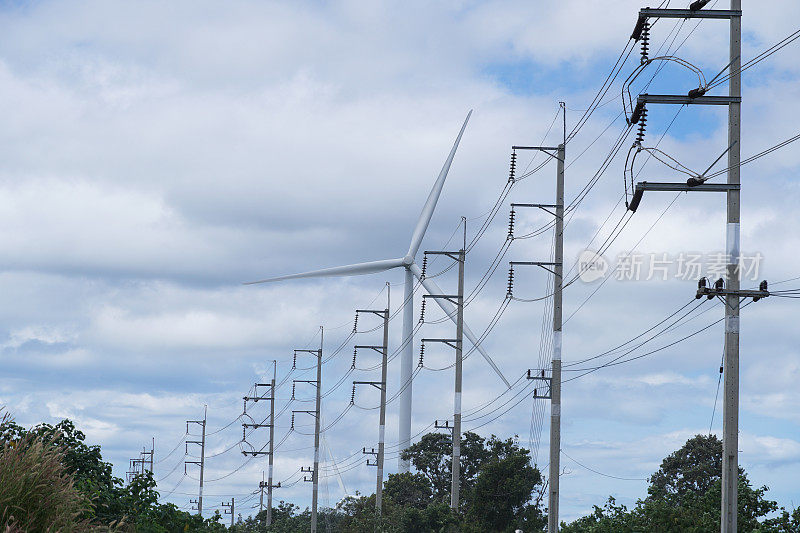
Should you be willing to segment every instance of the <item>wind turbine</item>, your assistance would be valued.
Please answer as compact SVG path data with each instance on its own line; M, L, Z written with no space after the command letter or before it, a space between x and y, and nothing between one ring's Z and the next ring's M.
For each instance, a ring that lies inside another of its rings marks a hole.
M293 279L373 274L396 268L405 268L403 323L403 346L401 356L401 368L400 385L403 389L400 398L399 429L400 451L404 450L410 445L411 429L412 386L411 379L413 368L413 329L414 325L413 306L414 279L417 278L429 294L442 294L443 292L432 279L424 277L415 259L431 219L455 154L472 112L471 109L460 130L452 148L423 207L412 236L408 252L402 257L354 264L270 278L246 283L251 284L274 282ZM471 330L464 324L463 329L464 335L475 347L503 381L507 387L511 385L481 345ZM440 298L433 298L452 321L456 321L456 307L447 300ZM399 459L399 472L409 471L409 462Z

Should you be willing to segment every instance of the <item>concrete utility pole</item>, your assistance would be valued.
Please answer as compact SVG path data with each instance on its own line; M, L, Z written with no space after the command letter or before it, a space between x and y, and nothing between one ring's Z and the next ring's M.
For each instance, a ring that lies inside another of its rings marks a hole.
M317 527L318 494L319 476L319 450L321 415L322 357L323 351L324 329L320 326L320 347L318 350L302 349L296 349L294 353L307 353L316 354L317 358L316 380L295 380L293 382L314 383L316 387L316 403L314 411L293 411L293 413L301 412L314 415L315 421L314 460L313 470L305 469L301 467L301 471L307 473L311 473L312 477L310 480L304 477L304 481L312 481L312 502L311 525L311 533L316 533Z
M221 505L229 509L224 509L224 514L231 514L231 527L235 526L234 525L235 509L235 499L236 498L232 497L230 502L222 502Z
M269 478L268 482L264 482L262 472L262 480L259 484L260 496L260 506L259 511L263 511L263 489L268 488L268 495L266 525L271 525L272 497L272 488L280 488L280 482L277 486L272 484L274 456L274 431L275 427L274 418L274 411L276 395L275 389L276 385L276 369L277 363L274 359L273 364L273 377L270 383L255 383L253 389L253 396L247 396L243 397L244 403L244 414L247 414L247 401L257 402L261 400L266 400L270 402L270 413L269 417L270 421L268 424L258 423L243 423L243 438L241 442L246 443L247 436L246 432L247 428L259 429L259 428L268 427L270 431L268 446L268 450L264 452L263 447L259 450L254 449L251 451L242 451L243 455L248 456L268 455L268 460ZM269 387L270 392L269 396L259 395L259 387Z
M725 315L725 337L724 390L725 400L723 410L723 457L721 519L721 533L737 533L738 458L739 376L739 296L733 293L726 296ZM726 272L728 291L738 291L740 287L739 266L740 244L740 189L741 77L741 16L730 17L730 66L729 95L734 101L728 105L728 140L729 146L727 183L734 187L727 191L727 212L726 253L728 262ZM741 10L741 0L731 0L731 10Z
M452 468L451 495L451 508L457 511L459 507L460 485L461 420L463 337L464 286L464 272L466 248L466 242L458 252L458 270L457 321L455 374L454 385L454 414ZM464 221L466 235L466 218Z
M196 444L200 445L200 456L199 461L185 461L185 465L192 464L199 465L200 469L199 486L199 493L198 498L195 503L197 504L198 515L202 517L203 495L204 473L204 463L205 441L206 432L207 410L207 406L204 406L204 416L203 420L193 420L187 421L187 435L189 431L189 425L191 423L200 425L202 432L200 441L188 440L186 442L186 452L188 455L188 444ZM185 467L185 474L186 472L186 465Z
M267 504L267 510L266 525L270 526L272 522L272 506L273 478L274 456L275 416L276 380L277 362L273 361L274 365L273 372L273 377L271 381L271 386L270 419L270 437L269 444L268 467Z
M364 454L376 455L377 478L376 483L376 512L379 517L382 513L382 496L385 449L385 432L388 352L388 329L390 309L390 285L387 281L387 306L385 310L356 310L356 316L360 313L370 313L379 316L383 319L383 344L379 346L359 345L355 346L355 350L362 349L371 349L379 352L382 358L381 367L381 381L377 382L371 381L354 381L353 398L355 397L355 386L361 384L377 387L380 391L379 439L378 444L378 451L362 449ZM367 465L373 467L368 458Z
M509 296L511 296L514 265L535 265L547 270L554 275L553 309L553 347L550 378L545 377L543 370L541 376L533 375L528 370L528 379L540 379L549 384L548 394L534 397L551 399L550 446L549 453L548 532L557 532L559 527L560 452L561 432L561 381L562 359L562 301L563 279L564 187L565 138L563 143L556 147L528 146L513 146L512 150L536 150L541 151L557 160L556 204L532 204L512 203L512 210L517 207L534 207L542 209L555 216L555 245L554 262L510 261L512 270L509 279ZM566 112L566 105L560 101L561 108ZM566 124L563 131L566 138Z
M648 18L700 18L729 20L729 96L705 96L706 86L691 90L687 96L640 94L628 124L637 123L647 103L688 105L695 104L728 106L727 184L706 184L705 174L690 178L686 184L641 182L637 184L629 209L635 212L645 190L678 191L712 191L725 192L727 197L726 252L727 257L725 287L715 287L715 292L709 297L722 296L725 301L724 375L723 436L721 519L720 533L737 533L739 375L739 328L740 298L753 291L741 291L739 266L740 252L740 190L741 114L741 0L731 0L730 10L704 10L709 0L696 0L686 9L641 9L631 38L638 40L642 38L642 28L646 27Z
M564 171L565 145L561 144L558 148L557 154L557 190L555 224L555 237L553 316L553 344L551 386L550 462L549 467L549 482L548 531L557 532L559 528L560 449L561 437L561 376L562 354L562 301L563 279L563 230L564 196Z
M451 474L451 509L459 510L460 484L461 422L463 335L464 281L464 270L466 250L466 217L461 217L464 224L464 244L458 252L436 251L426 251L425 255L445 255L458 262L458 290L456 295L431 294L423 295L423 298L439 298L447 300L456 306L456 339L422 339L422 343L431 342L440 342L448 345L455 349L454 408L454 414L452 432L452 445L453 443ZM437 420L436 427L440 427ZM447 424L441 427L448 427Z

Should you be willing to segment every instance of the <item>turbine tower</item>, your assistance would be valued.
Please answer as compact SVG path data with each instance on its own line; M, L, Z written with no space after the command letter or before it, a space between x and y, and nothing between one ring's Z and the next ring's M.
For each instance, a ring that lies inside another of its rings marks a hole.
M415 261L415 257L419 249L431 219L455 154L472 112L470 110L457 136L453 146L423 207L412 236L410 245L406 255L400 258L381 260L335 267L254 281L246 284L266 283L294 279L373 274L400 267L405 270L402 347L401 360L399 430L400 452L404 450L410 445L411 431L412 386L411 380L414 362L413 345L413 329L414 325L413 306L414 278L418 280L429 294L443 294L441 290L434 281L422 275L422 271ZM511 385L481 345L471 330L464 324L463 329L464 335L475 347L501 379L507 387ZM435 298L434 300L452 321L456 321L456 307L446 299ZM409 472L409 463L399 458L399 472Z

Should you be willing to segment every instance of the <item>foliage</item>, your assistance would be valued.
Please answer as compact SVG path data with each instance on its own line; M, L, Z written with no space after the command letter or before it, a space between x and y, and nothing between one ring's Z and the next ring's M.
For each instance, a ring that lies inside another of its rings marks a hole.
M638 501L630 511L623 505L617 505L611 496L603 507L595 506L593 513L562 527L563 533L599 533L657 531L667 533L675 532L698 533L718 531L720 522L722 443L714 436L697 435L687 441L684 446L664 459L660 467L650 478L647 498ZM779 509L777 503L766 498L767 486L753 488L745 472L740 467L738 485L738 530L744 532L800 532L800 512L789 513L782 509L778 517L766 518Z
M14 433L14 438L4 438L0 443L0 528L7 531L76 532L89 530L88 520L82 518L90 507L88 498L77 489L72 478L64 465L65 451L52 438L42 439L38 435ZM0 427L13 424L5 414Z
M111 464L103 461L100 446L85 444L85 436L70 420L64 420L55 425L41 424L27 430L3 416L0 426L0 525L16 527L21 531L114 531L161 533L180 531L217 532L226 530L217 520L203 518L180 510L172 504L159 504L156 484L150 472L136 477L126 486L121 478L113 477ZM58 519L49 526L41 522L26 522L22 517L23 510L29 508L41 513L51 512ZM15 481L6 483L5 474ZM24 506L17 501L21 496ZM15 522L9 520L13 514Z
M4 416L0 418L0 532L15 533L26 531L61 532L105 531L159 533L185 532L290 533L310 530L311 512L283 500L272 510L273 525L266 527L266 511L242 520L227 530L218 514L209 520L180 510L172 504L161 504L152 474L148 472L127 483L113 476L111 465L103 461L100 447L85 444L85 435L67 419L53 426L44 423L27 431ZM444 533L511 532L518 528L528 533L545 531L546 517L542 504L546 485L539 470L531 465L529 453L512 439L486 438L467 432L462 439L461 507L458 513L449 508L452 442L449 435L427 434L402 455L412 463L417 472L391 475L384 484L382 515L375 514L375 494L347 496L332 509L320 509L317 519L322 529L351 533ZM637 533L646 531L699 533L719 530L722 444L716 437L697 435L663 461L651 478L646 496L629 509L610 498L602 507L595 506L592 513L562 527L563 533ZM757 533L800 533L800 510L787 511L766 497L767 486L753 487L744 470L739 471L739 531Z
M512 439L500 440L493 437L489 440L488 457L482 464L473 489L472 503L467 512L471 524L477 524L482 531L502 531L520 528L524 531L541 530L547 524L539 505L529 505L535 489L542 486L542 477L540 472L530 464L528 452L513 443Z
M432 496L432 490L427 478L421 473L406 473L390 474L387 481L384 484L383 493L384 497L401 506L419 509L423 509L430 503Z

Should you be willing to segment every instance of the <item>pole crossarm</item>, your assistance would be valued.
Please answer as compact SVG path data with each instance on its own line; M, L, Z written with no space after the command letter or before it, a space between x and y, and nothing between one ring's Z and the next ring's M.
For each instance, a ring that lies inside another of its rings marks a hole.
M315 417L316 417L316 411L314 410L292 410L292 413L302 413L309 414Z
M439 299L443 299L448 301L454 305L459 305L460 299L460 295L444 295L428 294L424 294L422 299L428 298Z
M511 203L512 209L519 207L529 207L538 208L554 216L558 215L554 212L549 209L554 209L563 208L563 205L551 204L525 203Z
M461 262L460 256L460 252L446 251L425 251L423 255L441 255L446 256L453 260L457 262ZM426 296L428 295L423 295Z
M434 425L435 429L447 429L452 431L453 427L449 424L449 420L445 421L442 425L438 420L435 420L435 424Z
M261 400L266 400L270 401L274 399L273 398L268 396L245 396L242 398L246 401L250 401L257 402Z
M379 381L353 381L354 386L355 385L369 385L373 386L379 390L382 390L384 386L384 383Z
M661 183L653 182L637 182L630 204L627 208L634 213L637 209L645 191L687 192L723 192L736 191L740 190L740 184L716 183L704 183L696 185L689 185L688 183L674 182L665 182Z
M354 348L357 349L371 349L379 353L382 353L384 348L382 345L355 345Z
M687 95L672 95L650 94L643 93L639 95L637 99L637 106L644 105L649 103L654 104L670 104L689 105L693 104L710 105L729 105L733 103L741 103L741 97L719 96L701 96L691 97Z
M532 375L531 370L532 369L528 369L526 377L527 380L533 380L542 381L546 383L547 387L547 393L543 395L538 394L538 388L534 388L534 392L533 397L539 399L552 399L552 378L544 376L544 370L541 371L541 375Z
M271 452L267 451L242 451L242 454L245 456L251 455L252 456L271 455Z
M364 446L362 449L362 454L367 455L372 455L377 456L379 452L372 448L369 450L367 450Z
M770 292L765 290L739 290L717 289L710 287L705 287L697 289L696 298L700 299L703 296L733 296L743 298L753 298L755 302L762 298L770 297Z
M547 268L550 267L562 266L562 262L547 262L525 261L510 261L511 268L515 265L538 266L557 276L555 269Z
M650 18L675 18L688 19L692 18L705 19L728 19L737 18L742 16L742 10L715 10L689 9L666 9L650 8L648 7L640 9L635 26L630 38L639 41L641 38L645 23Z
M313 349L294 349L294 353L305 353L316 354L321 350Z
M516 145L512 146L512 150L533 150L540 151L553 158L557 160L561 160L560 159L557 154L559 147L534 146L520 146Z
M245 428L251 427L254 428L263 428L272 427L273 424L269 424L255 423L251 424L247 423L243 423L242 426Z
M422 343L431 342L436 342L445 344L455 349L459 349L458 348L459 339L452 339L430 338L424 338L420 340Z
M362 309L358 309L357 308L356 313L371 313L382 317L384 315L385 311L386 310L372 310Z

